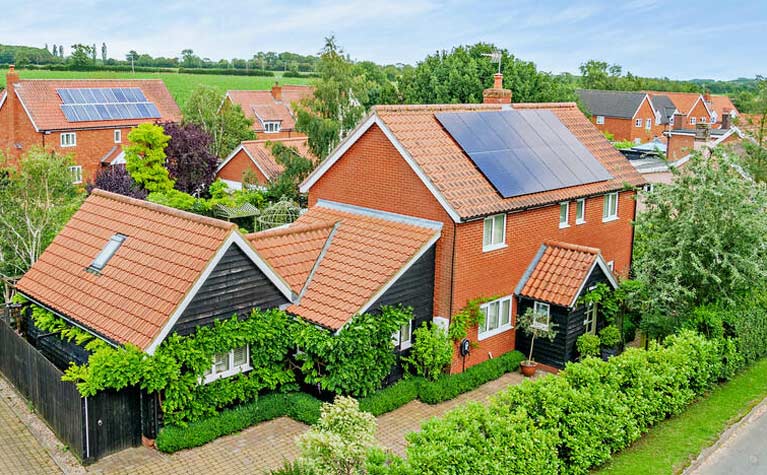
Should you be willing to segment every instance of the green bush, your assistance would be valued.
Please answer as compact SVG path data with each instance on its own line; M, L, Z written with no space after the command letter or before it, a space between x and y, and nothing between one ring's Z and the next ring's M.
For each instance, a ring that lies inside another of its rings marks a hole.
M593 334L589 333L579 336L576 342L577 349L581 359L583 359L590 356L595 357L599 356L600 352L600 338Z
M287 406L286 415L297 421L310 425L314 424L319 420L321 410L322 402L308 394L299 392L285 394L285 397Z
M360 409L376 416L384 414L400 407L417 398L419 391L419 385L424 381L420 378L412 377L411 378L403 379L388 387L375 392L359 401Z
M473 366L461 373L446 375L432 382L424 381L419 388L419 398L423 403L434 404L450 400L463 393L470 391L487 382L498 378L504 374L518 369L520 362L525 359L524 355L517 350Z
M620 342L621 338L620 331L615 325L608 325L599 332L599 337L602 347L609 348L613 348L617 346Z
M740 300L737 304L726 309L719 309L727 330L727 334L732 336L736 343L738 351L748 364L767 355L767 292L756 292L746 298Z
M440 375L444 374L451 364L454 351L453 345L450 338L443 329L430 322L421 326L414 331L414 342L409 356L404 358L405 366L409 369L415 370L416 374L432 381L436 380Z

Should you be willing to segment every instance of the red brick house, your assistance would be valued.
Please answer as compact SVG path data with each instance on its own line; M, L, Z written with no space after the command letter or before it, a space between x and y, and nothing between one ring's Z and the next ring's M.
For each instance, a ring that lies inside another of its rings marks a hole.
M309 206L326 200L444 223L435 251L434 321L448 320L474 298L495 298L482 307L488 316L483 328L472 328L467 337L477 345L464 362L456 356L452 370L475 364L516 348L515 316L519 314L521 301L516 289L548 240L562 247L584 246L598 251L599 258L578 260L590 271L574 273L561 265L543 295L550 295L549 300L540 300L535 309L552 308L562 302L554 297L575 274L590 280L596 268L612 268L617 275L627 275L631 261L636 187L644 184L643 178L572 103L532 104L511 104L511 93L497 84L485 93L486 105L412 105L378 106L328 158L302 184L301 191L309 194ZM459 128L450 132L445 124L457 120L466 122L485 120L486 127L503 129L513 154L528 158L500 175L533 192L504 194L479 166L466 149L466 141L483 134L463 134ZM605 172L597 178L580 179L572 186L551 185L550 178L587 165ZM559 366L573 356L574 337L589 329L575 320L557 357L542 362ZM550 163L541 163L532 155L545 152L547 147L559 155ZM557 141L568 137L567 147ZM515 138L526 136L525 141L514 142Z
M281 138L302 137L305 135L295 131L295 118L292 107L293 103L312 96L314 91L313 86L287 85L282 86L276 83L270 90L228 90L224 99L240 106L245 116L254 121L253 129L257 134L274 139Z
M682 125L672 120L669 125L671 129L690 128L694 128L699 124L712 124L716 123L717 117L713 110L704 98L703 94L693 93L663 92L650 91L646 91L654 102L660 96L664 96L673 103L677 113L684 117Z
M304 157L315 159L309 150L306 136L289 138L244 141L229 154L219 165L216 171L216 177L222 180L232 189L241 189L244 175L249 170L258 185L265 186L282 173L283 167L275 159L269 146L270 142L278 142L295 149Z
M581 102L591 116L591 121L600 131L612 134L617 141L630 141L638 143L645 143L661 135L665 128L662 118L662 113L656 109L648 94L639 92L611 91L581 89L576 91Z
M161 80L67 80L63 79L47 80L21 80L12 66L7 75L7 88L0 93L0 149L14 160L35 145L54 151L73 154L76 165L72 171L76 182L82 182L92 178L100 168L115 159L132 128L142 123L160 121L179 121L182 113Z

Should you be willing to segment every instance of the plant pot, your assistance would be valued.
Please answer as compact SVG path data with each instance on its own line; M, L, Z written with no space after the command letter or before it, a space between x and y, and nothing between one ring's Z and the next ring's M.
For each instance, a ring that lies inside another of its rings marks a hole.
M521 373L526 377L532 377L535 373L537 369L538 364L533 361L527 361L527 360L520 363Z
M602 348L601 351L601 357L604 361L608 361L608 359L617 355L618 353L618 347L616 346L617 347L607 348Z

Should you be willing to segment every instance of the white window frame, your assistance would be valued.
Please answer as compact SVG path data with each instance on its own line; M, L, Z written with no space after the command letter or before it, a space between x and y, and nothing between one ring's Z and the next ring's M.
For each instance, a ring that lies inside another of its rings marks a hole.
M701 116L703 117L700 117L700 123L702 124L706 124L708 122L706 117L705 116Z
M585 219L585 214L586 198L581 198L576 201L576 218L575 222L577 226L578 225L585 224L586 220Z
M635 127L640 128L641 128L643 124L643 120L641 118L637 118L636 120L635 118Z
M62 132L60 135L60 146L64 148L70 147L74 147L77 145L76 132Z
M242 347L234 348L223 354L227 355L229 366L227 370L217 372L215 366L215 354L211 359L211 365L210 369L206 371L202 378L202 384L208 384L217 380L230 377L242 373L246 372L252 369L250 362L250 353L249 344L244 346L246 353L245 363L237 366L234 365L234 351Z
M122 143L122 131L119 129L115 129L113 133L114 143Z
M265 121L264 124L264 132L268 134L275 133L279 133L281 130L281 125L279 121Z
M696 125L697 119L694 117L690 117L689 120L690 125Z
M483 221L483 252L487 252L507 247L506 246L506 214L497 214L485 218ZM499 230L495 224L496 219L502 215L502 220L501 229ZM490 241L486 243L485 238L486 231L488 226L490 226Z
M614 271L614 260L611 260L606 263L608 268L610 271Z
M651 193L653 192L655 188L655 184L653 183L649 183L645 185L644 184L643 191L646 193Z
M411 320L405 324L398 330L392 335L392 341L394 345L398 351L403 351L410 348L412 345L413 320ZM402 330L406 325L408 328L408 338L405 340L402 339Z
M618 219L618 214L619 192L614 192L603 195L603 215L602 222L606 222L613 221ZM611 205L614 199L614 206Z
M550 304L545 302L535 301L533 307L533 321L532 326L544 330L548 330L550 323ZM538 317L545 317L545 322L540 321Z
M674 125L674 116L672 115L669 119L669 125L672 126Z
M72 184L81 184L83 181L82 170L82 166L78 165L70 166L69 165L68 170L72 177Z
M569 222L569 202L561 202L559 207L560 213L559 228L561 229L570 227ZM564 209L564 222L562 219L562 213Z
M478 340L483 340L507 331L513 328L512 319L512 310L513 304L511 295L510 295L486 303L480 306L480 311L484 314L483 322L478 327ZM497 305L498 311L498 326L490 330L489 310L493 305ZM505 324L503 314L504 302L508 308L507 322Z
M599 125L604 125L605 121L605 117L600 115L596 116L596 124Z
M645 128L646 130L650 130L652 127L652 119L649 119L649 118L645 120Z

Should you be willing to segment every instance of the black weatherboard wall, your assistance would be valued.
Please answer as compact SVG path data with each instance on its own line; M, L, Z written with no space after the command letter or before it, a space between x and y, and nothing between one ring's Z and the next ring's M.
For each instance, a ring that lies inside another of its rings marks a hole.
M216 320L229 318L236 313L243 316L256 307L265 309L278 307L289 302L286 298L268 278L237 245L232 244L201 287L175 325L172 331L182 335L190 335L197 326L210 324Z

